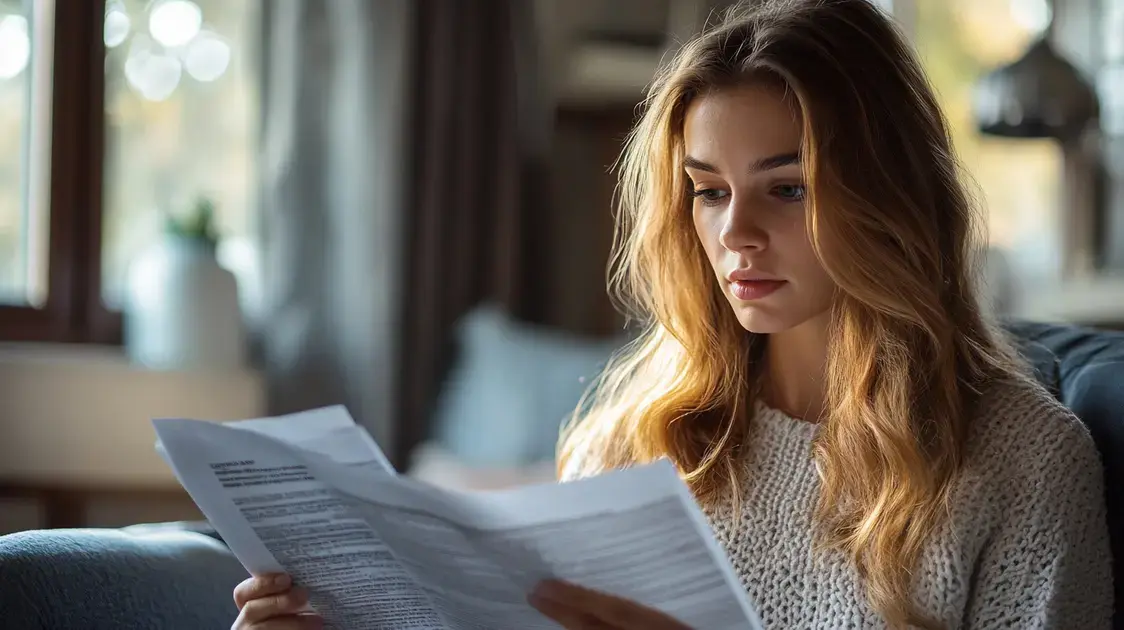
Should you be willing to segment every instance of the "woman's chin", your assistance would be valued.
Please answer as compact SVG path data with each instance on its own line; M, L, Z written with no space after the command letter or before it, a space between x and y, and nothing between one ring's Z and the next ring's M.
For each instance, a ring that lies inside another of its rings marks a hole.
M784 332L797 327L810 319L814 314L805 312L796 305L785 306L778 304L748 304L742 303L735 306L735 314L742 327L749 332L757 334L774 334Z
M758 334L777 334L810 324L816 329L826 328L830 319L830 304L810 305L791 301L787 304L750 304L742 303L734 305L734 313L742 327L748 332Z
M736 315L741 326L750 333L761 334L773 334L785 331L795 326L799 322L793 322L777 313L754 306L742 306L736 309Z

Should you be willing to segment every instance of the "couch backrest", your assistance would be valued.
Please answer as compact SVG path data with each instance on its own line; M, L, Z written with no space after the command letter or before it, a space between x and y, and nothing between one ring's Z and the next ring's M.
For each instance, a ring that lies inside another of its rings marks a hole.
M1040 381L1087 426L1101 454L1105 476L1106 500L1114 564L1114 581L1116 608L1114 628L1124 630L1124 333L1069 326L1027 322L1011 322L1006 327L1014 336L1024 355L1033 365Z

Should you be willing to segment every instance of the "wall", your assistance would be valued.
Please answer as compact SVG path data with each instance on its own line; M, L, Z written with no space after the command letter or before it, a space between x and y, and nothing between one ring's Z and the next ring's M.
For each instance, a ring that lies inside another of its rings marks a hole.
M619 322L606 291L607 268L613 233L613 210L611 202L615 184L615 174L610 172L631 118L631 108L625 108L620 114L568 111L559 112L552 151L552 191L549 222L552 248L549 284L562 294L551 298L551 302L561 306L551 316L550 323L572 331L594 334L612 334Z

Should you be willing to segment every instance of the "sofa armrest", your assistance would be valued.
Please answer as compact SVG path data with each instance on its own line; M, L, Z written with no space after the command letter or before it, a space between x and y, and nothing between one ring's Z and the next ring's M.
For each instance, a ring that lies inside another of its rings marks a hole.
M233 588L247 573L222 543L199 533L184 531L138 533L119 530L74 529L29 531L0 537L0 617L6 627L34 630L81 628L90 630L151 627L172 630L229 627L237 614L231 595Z

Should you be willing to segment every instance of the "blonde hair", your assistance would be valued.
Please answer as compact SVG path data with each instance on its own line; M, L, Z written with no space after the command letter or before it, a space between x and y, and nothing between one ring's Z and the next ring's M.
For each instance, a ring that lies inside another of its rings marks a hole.
M803 128L801 155L807 189L807 231L821 263L838 287L831 315L823 425L813 448L822 483L815 518L820 545L844 552L862 576L869 601L891 625L935 626L913 603L911 575L928 537L946 517L948 495L962 465L971 410L987 380L1024 378L1011 350L983 317L974 292L973 255L979 244L974 206L961 181L945 121L917 60L890 20L866 0L769 1L733 8L722 21L685 45L656 77L620 161L618 226L610 285L623 307L644 324L642 334L612 361L575 413L560 445L559 469L586 474L669 457L702 503L740 494L746 481L742 465L766 339L742 329L719 290L692 224L683 157L682 125L689 104L700 95L751 80L781 84L800 109Z

